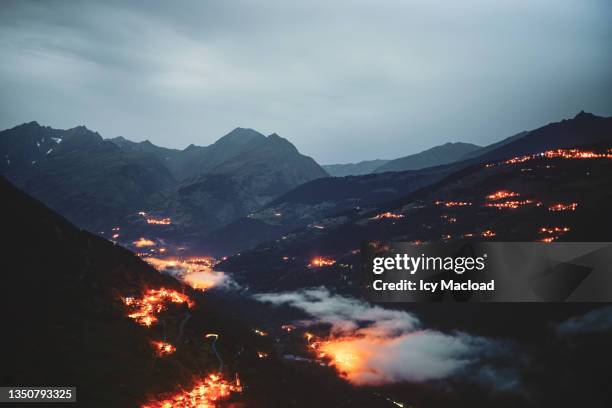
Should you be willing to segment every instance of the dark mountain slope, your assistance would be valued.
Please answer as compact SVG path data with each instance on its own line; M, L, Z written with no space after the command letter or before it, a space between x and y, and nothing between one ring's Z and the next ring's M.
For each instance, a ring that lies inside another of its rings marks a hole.
M375 173L379 173L393 171L395 172L420 169L442 165L458 161L468 154L478 151L481 147L473 144L458 142L456 143L448 143L434 147L419 153L392 160L379 167L374 170Z
M193 372L193 350L186 349L184 355L155 365L149 341L159 335L158 331L149 332L126 318L121 296L140 295L147 288L164 287L182 291L181 285L173 279L161 275L128 251L89 233L78 230L62 218L10 185L4 178L0 178L5 235L11 237L4 243L4 262L12 266L3 272L2 320L4 324L0 379L3 385L74 385L78 387L78 400L86 406L133 406L152 391L170 387L180 381L189 381ZM181 307L169 309L167 316L169 327L173 327L176 319L185 312Z

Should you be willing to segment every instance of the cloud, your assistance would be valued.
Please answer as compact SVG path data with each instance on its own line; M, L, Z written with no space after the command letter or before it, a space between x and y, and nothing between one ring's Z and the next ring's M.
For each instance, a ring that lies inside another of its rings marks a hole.
M612 306L607 306L595 309L588 312L583 315L573 317L559 324L555 328L557 334L564 336L612 331Z
M459 332L449 334L423 328L418 318L409 312L387 309L351 298L332 294L324 287L288 293L254 295L257 300L278 305L288 305L301 310L311 316L310 324L327 324L331 326L331 337L322 342L318 350L326 355L331 356L335 366L351 382L357 385L378 385L405 381L417 382L464 378L497 389L511 390L519 385L518 375L511 362L516 356L514 349L509 343Z
M82 123L108 137L122 135L137 141L148 139L163 146L182 148L191 143L206 145L237 126L251 127L265 133L277 132L322 163L398 157L449 141L488 143L517 132L570 116L583 109L601 114L612 114L610 95L612 60L607 50L612 28L609 23L612 9L608 3L572 0L428 1L336 1L285 2L276 0L223 2L185 1L177 6L166 1L122 2L5 1L0 14L0 86L3 90L0 129L31 120L65 129Z
M285 304L302 310L315 318L316 322L329 324L332 328L332 333L339 334L350 332L356 332L364 334L374 331L383 336L390 336L409 331L415 331L420 325L419 319L406 312L384 309L378 306L372 306L358 300L339 296L332 296L326 288L316 288L297 292L274 294L259 294L254 296L257 300L278 305Z

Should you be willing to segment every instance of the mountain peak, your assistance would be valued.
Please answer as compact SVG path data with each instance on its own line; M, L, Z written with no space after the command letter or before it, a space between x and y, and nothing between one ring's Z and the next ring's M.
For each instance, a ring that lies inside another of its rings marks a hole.
M40 124L36 121L29 121L31 122L26 122L16 126L13 128L11 129L37 129L41 128Z
M591 113L587 112L586 112L583 110L582 110L572 119L591 119L596 117L597 116Z
M242 128L238 127L220 138L209 147L215 150L220 149L232 149L230 150L241 149L254 141L261 141L265 140L265 136L262 134L250 128Z
M245 128L237 127L230 132L218 139L216 143L220 141L244 139L251 139L260 137L264 137L262 134L250 128Z

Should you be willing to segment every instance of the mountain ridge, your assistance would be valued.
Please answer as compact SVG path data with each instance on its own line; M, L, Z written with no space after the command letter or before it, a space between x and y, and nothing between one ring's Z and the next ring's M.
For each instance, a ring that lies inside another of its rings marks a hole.
M457 161L467 154L477 151L483 147L474 144L461 142L448 142L441 145L435 146L418 153L402 157L392 160L373 170L373 173L381 173L391 171L396 171L417 170L429 167L433 167L450 163Z

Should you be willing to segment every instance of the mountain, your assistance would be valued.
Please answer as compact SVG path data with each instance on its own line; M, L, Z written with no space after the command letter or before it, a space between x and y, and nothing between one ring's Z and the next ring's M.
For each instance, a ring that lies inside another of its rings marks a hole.
M144 220L134 216L139 212L146 211L163 218L172 218L173 225L156 229L162 238L179 238L186 234L199 233L220 227L263 206L279 196L305 182L328 175L313 159L303 155L288 141L275 134L267 137L251 129L237 128L209 146L190 146L183 150L170 149L157 146L148 141L137 143L121 137L105 140L98 134L82 126L67 130L54 129L31 122L0 132L1 174L81 227L97 232L108 232L115 226L124 226L122 238L129 239L150 231Z
M36 121L0 132L0 152L5 159L2 173L14 183L62 214L75 223L92 231L97 231L108 226L112 219L120 219L150 203L153 197L170 188L177 182L158 158L148 152L124 150L83 126L67 130L59 130L41 126Z
M396 172L410 170L416 170L451 163L459 160L470 153L477 152L481 147L473 144L457 142L458 143L446 143L442 145L434 147L419 153L392 160L375 169L374 172L379 173L392 171Z
M334 215L348 211L366 211L379 204L401 198L419 189L432 185L461 170L479 164L525 154L537 153L550 149L572 147L612 141L612 118L604 118L590 114L580 113L573 118L550 124L528 132L523 132L481 149L484 154L454 163L424 169L400 172L390 172L340 178L326 178L312 181L304 184L276 199L262 209L222 227L198 244L209 251L227 254L246 248L250 248L268 241L277 239L298 228L306 226L314 230L319 230L327 225L338 222Z
M262 145L265 145L267 141L264 135L252 129L244 128L237 128L219 139L211 145L204 147L190 145L186 150L186 154L182 164L182 178L199 175L211 172L218 166L234 159L238 156L248 152Z
M323 169L330 175L334 177L343 177L353 175L361 175L368 174L372 172L377 168L389 162L389 160L377 159L373 160L363 161L355 163L339 164L322 165Z
M300 154L296 148L287 140L275 134L266 137L254 131L246 129L237 129L210 146L205 148L190 158L191 175L182 180L174 191L155 207L161 212L171 217L187 231L197 234L217 228L259 209L281 195L304 183L319 178L327 177L327 173L311 158ZM186 149L191 153L196 147Z

